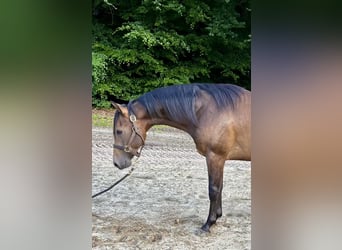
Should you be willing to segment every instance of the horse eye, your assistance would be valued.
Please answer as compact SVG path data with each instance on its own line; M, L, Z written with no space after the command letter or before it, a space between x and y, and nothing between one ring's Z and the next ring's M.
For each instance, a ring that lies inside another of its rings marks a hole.
M122 130L118 130L116 131L117 135L118 135L122 134Z

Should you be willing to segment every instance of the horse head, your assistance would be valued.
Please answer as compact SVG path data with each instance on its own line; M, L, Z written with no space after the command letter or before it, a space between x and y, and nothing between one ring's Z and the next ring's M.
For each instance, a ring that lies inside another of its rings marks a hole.
M138 121L136 115L127 106L118 104L116 103L112 103L116 111L114 115L113 128L113 136L114 140L113 149L113 164L120 169L123 169L131 166L131 161L134 156L139 157L142 149L145 143L146 131L142 125L141 121Z

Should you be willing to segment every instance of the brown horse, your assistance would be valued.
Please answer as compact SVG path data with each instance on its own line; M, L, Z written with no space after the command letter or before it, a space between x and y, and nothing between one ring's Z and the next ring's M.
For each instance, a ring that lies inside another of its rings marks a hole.
M120 169L130 167L133 156L139 156L146 138L146 133L152 126L162 124L171 126L187 132L193 139L200 154L206 157L209 181L209 192L210 206L208 219L201 229L208 232L210 228L222 214L222 202L223 172L225 160L251 160L251 95L249 91L235 85L225 84L186 84L184 85L177 85L156 89L141 96L137 99L129 102L127 106L113 103L117 111L114 116L113 129L114 138L113 161L114 165Z

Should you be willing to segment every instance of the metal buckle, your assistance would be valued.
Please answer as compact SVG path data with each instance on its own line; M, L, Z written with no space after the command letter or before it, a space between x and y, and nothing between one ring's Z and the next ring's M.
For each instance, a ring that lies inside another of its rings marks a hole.
M124 152L130 152L129 146L125 145L127 146L124 146Z
M136 121L136 117L133 113L132 116L131 114L129 118L131 122L135 122Z

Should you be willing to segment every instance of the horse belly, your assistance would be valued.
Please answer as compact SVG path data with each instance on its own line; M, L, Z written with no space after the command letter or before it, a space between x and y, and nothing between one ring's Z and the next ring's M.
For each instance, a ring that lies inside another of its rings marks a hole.
M230 136L228 139L227 151L227 155L226 159L229 160L251 160L250 136L250 132L246 131L245 130L243 134L240 130L240 133L235 133L235 136Z
M227 126L221 129L222 132L215 138L217 140L211 140L212 146L218 154L224 155L227 160L251 160L250 139L250 131L247 126L241 126L241 124L238 125L234 122L230 122Z
M226 158L228 160L239 160L250 161L251 159L251 155L249 151L241 149L242 148L236 147L229 151L229 152Z

